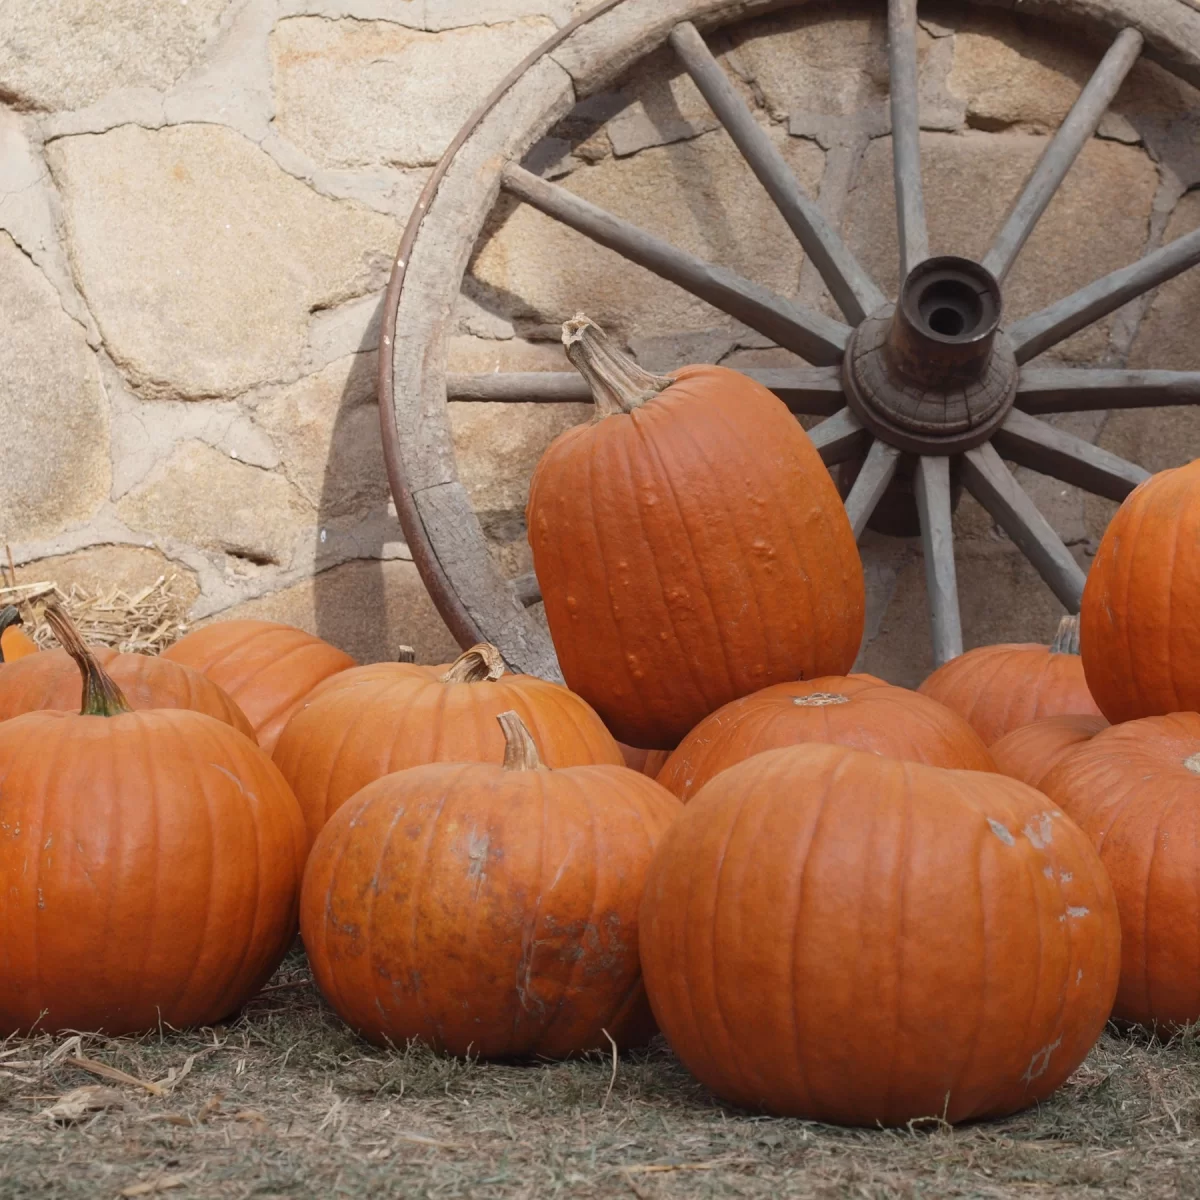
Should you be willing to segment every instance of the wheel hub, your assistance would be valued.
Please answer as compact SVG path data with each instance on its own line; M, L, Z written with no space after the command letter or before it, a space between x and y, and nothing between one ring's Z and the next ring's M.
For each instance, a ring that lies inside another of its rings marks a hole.
M1018 380L1018 366L1009 340L1000 327L1002 307L999 284L982 265L963 258L944 256L924 260L907 275L897 303L884 305L857 327L848 345L843 371L848 403L870 433L908 453L950 456L984 443L1006 416L1014 401Z

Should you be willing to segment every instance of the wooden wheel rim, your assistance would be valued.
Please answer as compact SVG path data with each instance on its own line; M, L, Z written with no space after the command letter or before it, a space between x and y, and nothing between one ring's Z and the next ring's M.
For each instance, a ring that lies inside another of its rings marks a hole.
M378 400L386 468L399 519L415 564L449 630L464 647L485 639L496 644L514 669L561 681L555 650L545 629L528 613L513 582L503 577L491 557L483 530L457 474L449 421L445 368L447 329L473 247L498 194L505 167L520 160L560 117L664 43L682 21L707 30L781 8L799 7L810 0L605 0L553 34L505 77L456 135L421 194L403 234L384 301L380 351ZM1145 39L1144 53L1187 82L1200 88L1200 12L1181 0L1033 0L1027 11L1116 33L1132 27ZM865 511L851 515L858 533L894 474L898 453L878 440L871 448L855 489ZM1012 479L990 444L971 452L976 461L967 464L981 500L986 493L1001 510L1014 504L996 467ZM825 459L832 464L862 449L862 430L844 419L844 408L825 423L827 444L850 453ZM927 577L934 613L935 655L939 640L935 593L946 590L929 550L946 533L932 522L926 541ZM922 458L917 473L924 487L948 489L948 460ZM1061 390L1058 370L1044 370L1040 382L1046 394ZM1026 333L1032 352L1039 330ZM1175 380L1158 381L1166 396ZM893 9L906 8L906 0L893 0ZM1036 555L1013 536L1031 560Z

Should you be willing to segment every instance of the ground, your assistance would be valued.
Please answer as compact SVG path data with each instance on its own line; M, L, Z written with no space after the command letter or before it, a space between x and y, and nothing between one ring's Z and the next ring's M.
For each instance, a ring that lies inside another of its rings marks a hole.
M0 1042L0 1199L167 1196L174 1200L369 1197L573 1198L774 1197L1011 1197L1200 1197L1200 1038L1191 1032L1166 1043L1110 1031L1059 1095L1040 1109L1003 1121L950 1130L936 1121L902 1131L839 1130L800 1121L765 1118L722 1106L691 1080L664 1045L618 1060L506 1066L440 1060L420 1048L385 1052L361 1042L320 1002L298 950L261 995L225 1027L131 1039L46 1037ZM98 1075L94 1063L125 1073L126 1078Z

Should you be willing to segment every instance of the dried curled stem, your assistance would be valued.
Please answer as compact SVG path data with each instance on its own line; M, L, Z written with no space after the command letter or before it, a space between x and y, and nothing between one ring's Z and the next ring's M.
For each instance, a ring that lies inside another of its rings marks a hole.
M110 717L133 711L120 688L101 667L70 618L57 602L52 600L44 607L44 615L55 636L80 669L83 684L80 714Z
M547 770L540 758L536 744L528 729L517 712L510 710L497 715L497 720L503 730L505 738L505 753L502 769L516 771Z
M563 324L562 341L568 358L589 385L600 418L630 412L656 396L672 384L672 378L648 373L614 346L602 329L582 313Z
M454 662L441 678L442 683L477 683L500 680L506 670L503 658L497 647L488 643L480 643L463 652Z

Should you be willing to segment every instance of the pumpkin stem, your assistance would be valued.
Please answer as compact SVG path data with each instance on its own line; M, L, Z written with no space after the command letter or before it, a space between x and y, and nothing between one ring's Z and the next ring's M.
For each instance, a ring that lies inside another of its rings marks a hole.
M480 643L463 652L454 662L441 678L442 683L476 683L490 681L494 682L502 677L506 669L501 653L495 646L488 643Z
M406 645L402 645L398 647L396 655L396 662L402 664L415 664L415 651L413 647Z
M849 697L839 693L815 692L802 697L793 697L793 704L797 706L814 707L837 705L849 703Z
M84 679L80 714L110 717L133 711L120 688L99 665L74 624L57 602L52 600L45 605L44 615L56 638L78 666Z
M502 769L516 771L547 770L540 758L536 744L528 729L517 712L510 710L497 715L497 720L503 730L506 744Z
M563 324L562 339L567 357L589 385L599 418L630 412L663 391L674 382L670 377L654 375L646 371L615 347L599 326L581 313Z
M0 610L0 663L5 662L2 645L3 632L12 626L25 624L19 611L15 606L9 605Z
M1193 773L1200 774L1200 752L1191 755L1183 761L1183 766Z
M1079 616L1068 614L1061 619L1056 635L1050 646L1050 653L1069 654L1079 655L1080 651L1079 628Z

